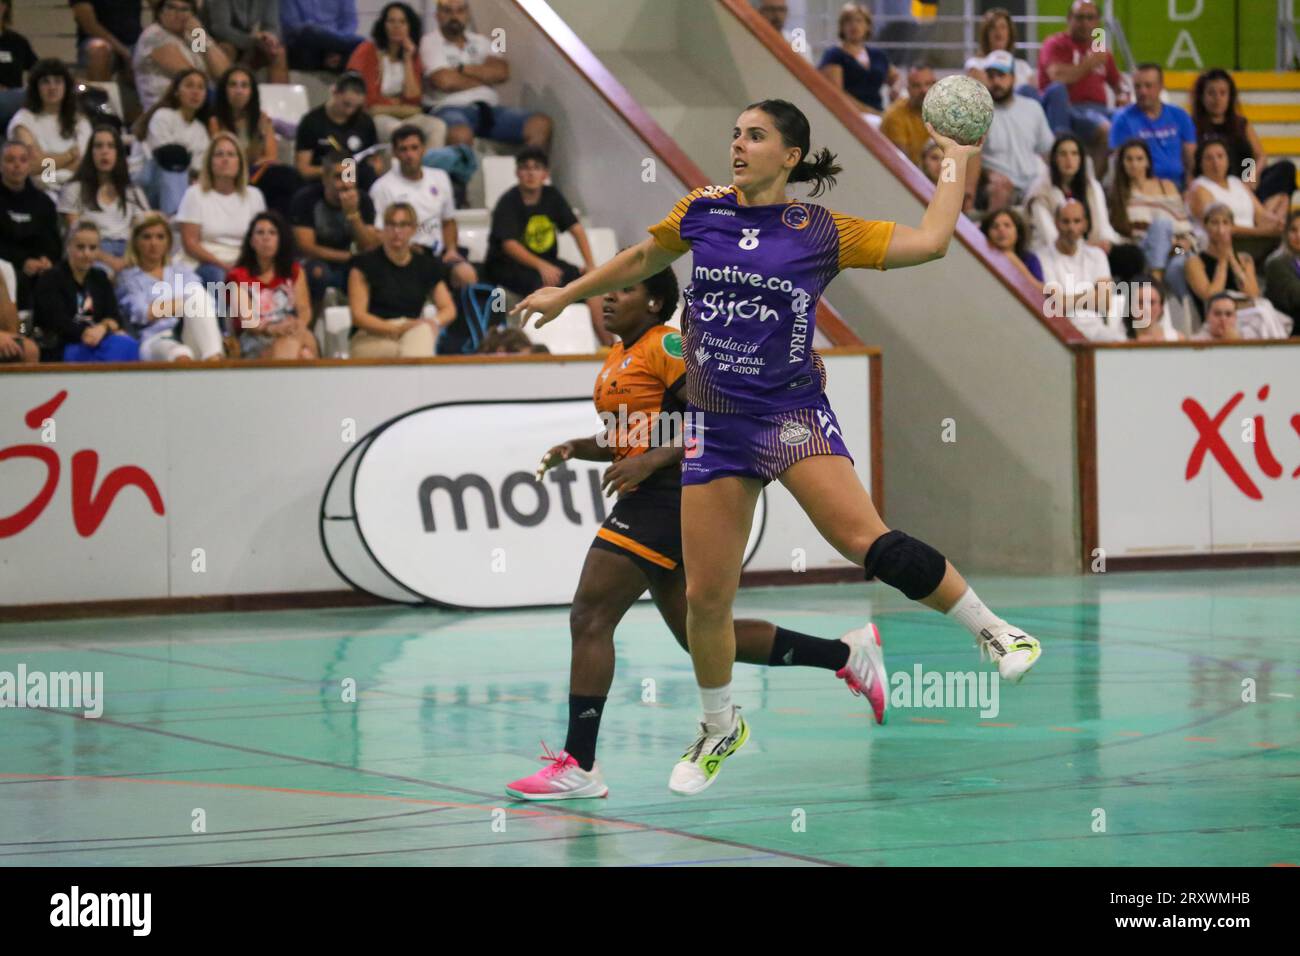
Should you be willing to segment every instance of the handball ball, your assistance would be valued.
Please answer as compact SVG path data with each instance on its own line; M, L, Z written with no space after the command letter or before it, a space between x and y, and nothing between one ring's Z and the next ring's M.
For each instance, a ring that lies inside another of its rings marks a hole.
M922 118L942 134L964 145L974 144L986 133L991 123L994 105L990 94L984 84L968 76L959 74L945 77L934 84L925 96L922 106Z

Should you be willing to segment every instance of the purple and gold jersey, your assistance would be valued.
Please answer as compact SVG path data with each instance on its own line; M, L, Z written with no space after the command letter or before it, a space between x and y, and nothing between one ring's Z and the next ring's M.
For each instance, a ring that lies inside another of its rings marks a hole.
M863 220L800 201L757 206L739 205L735 186L703 186L679 201L665 220L648 230L660 246L678 253L692 251L691 283L685 289L686 311L683 318L686 368L692 404L700 409L722 413L766 414L812 405L823 390L812 351L817 303L827 285L843 268L882 268L895 223Z

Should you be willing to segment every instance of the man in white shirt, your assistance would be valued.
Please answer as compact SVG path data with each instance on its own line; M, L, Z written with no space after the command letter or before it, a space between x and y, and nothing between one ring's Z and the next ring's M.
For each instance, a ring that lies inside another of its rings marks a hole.
M1089 339L1095 341L1123 341L1126 337L1123 329L1109 326L1105 319L1110 310L1113 281L1106 255L1098 248L1082 241L1089 229L1088 217L1082 204L1076 200L1067 200L1056 210L1055 221L1058 231L1056 243L1038 250L1038 256L1042 266L1047 297L1045 308L1052 314L1065 316Z
M486 36L468 31L469 10L467 0L438 0L436 10L437 30L425 33L420 42L420 57L424 72L424 102L427 109L447 124L447 145L472 145L476 136L514 144L523 144L549 150L553 122L548 115L501 105L496 87L510 80L509 64L504 58L493 53L493 41Z
M382 221L385 208L398 202L408 202L417 212L417 230L411 241L413 246L421 247L442 260L450 272L453 285L457 287L478 281L475 270L458 251L458 235L452 186L449 176L444 170L421 165L426 148L423 130L411 125L403 125L394 132L391 141L395 163L389 171L375 181L370 191L377 221Z
M980 64L994 105L993 117L982 151L970 160L967 173L967 189L977 209L995 210L1020 203L1042 170L1045 157L1050 153L1054 137L1042 108L1035 100L1014 93L1014 57L1004 49L991 52Z

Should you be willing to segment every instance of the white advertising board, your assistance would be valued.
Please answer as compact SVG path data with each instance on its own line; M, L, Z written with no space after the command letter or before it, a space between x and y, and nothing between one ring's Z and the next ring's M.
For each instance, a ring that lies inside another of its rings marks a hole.
M1095 350L1098 515L1098 543L1109 558L1300 550L1300 348L1286 344L1229 347Z
M531 474L543 452L553 444L600 429L587 395L600 365L592 359L536 362L312 365L295 368L236 367L94 372L67 368L0 374L0 606L339 590L350 585L396 600L420 601L411 591L464 607L569 603L586 547L598 525L585 462L570 485L577 523L566 517L561 478L550 476L540 490L515 477L504 500L501 492L512 475ZM752 541L748 570L783 571L849 566L820 537L783 488L768 486L761 538ZM862 480L871 487L869 358L864 355L828 355L828 392ZM455 526L454 504L444 492L431 496L434 533L424 534L418 484L431 475L459 476L481 473L492 489L499 527L489 529L483 496L466 496L466 530L442 534ZM390 532L416 547L375 567L355 533L321 514L349 515L353 483L374 495L380 509L356 522L371 540ZM474 587L457 580L462 600L454 601L437 583L477 562L485 569L503 546L511 583L492 572ZM414 410L453 403L460 409L431 440L419 434ZM554 416L491 419L491 403L554 404ZM382 447L366 447L367 435L407 415ZM539 525L514 519L536 515L544 489L548 511ZM399 466L407 468L416 486L398 489Z

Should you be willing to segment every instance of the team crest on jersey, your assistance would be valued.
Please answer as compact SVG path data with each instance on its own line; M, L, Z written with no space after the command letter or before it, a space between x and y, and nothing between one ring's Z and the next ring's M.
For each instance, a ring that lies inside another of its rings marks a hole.
M806 424L793 420L789 420L783 423L779 435L780 441L790 446L799 446L807 442L812 436L812 431Z
M807 226L810 220L810 213L807 207L799 203L795 202L788 205L782 212L781 220L786 226L796 230L802 230Z
M661 340L661 345L666 354L674 358L679 359L683 358L682 341L680 334L676 332L672 332L663 336Z

